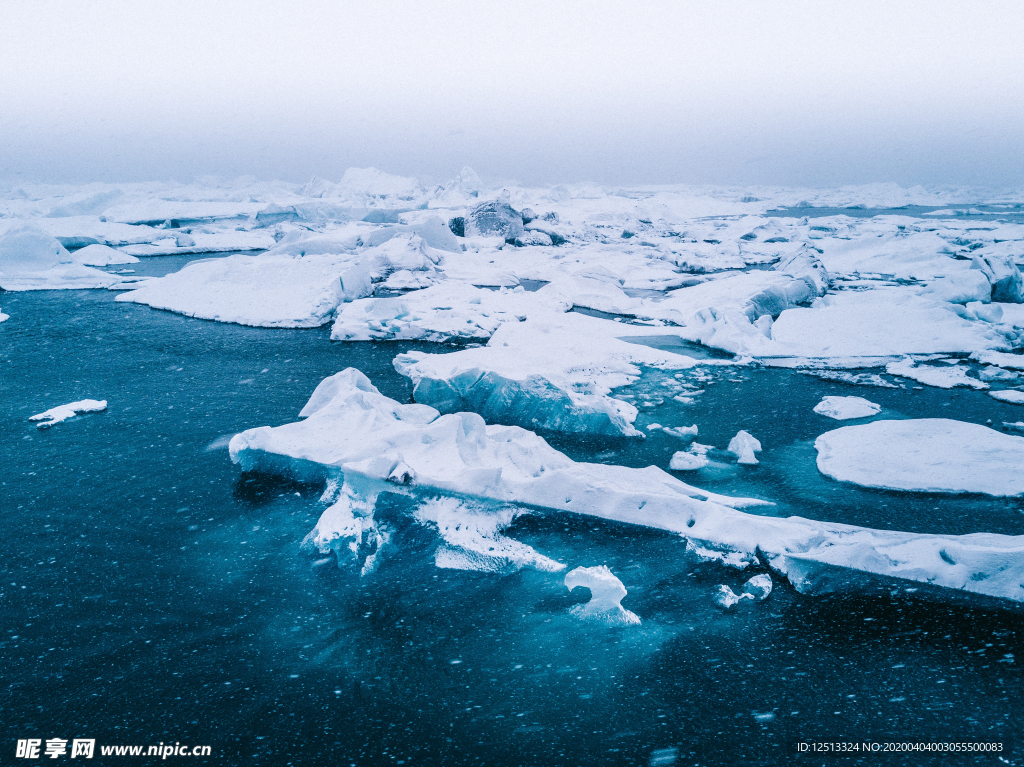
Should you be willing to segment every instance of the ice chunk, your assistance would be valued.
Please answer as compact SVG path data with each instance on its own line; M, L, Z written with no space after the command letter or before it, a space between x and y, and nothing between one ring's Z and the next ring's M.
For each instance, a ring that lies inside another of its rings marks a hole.
M8 319L9 319L9 315L6 314L1 311L0 312L0 322L2 322Z
M880 405L871 402L864 398L852 396L826 396L812 409L818 414L838 420L845 420L870 417L879 413L881 409Z
M760 442L747 432L741 429L730 441L728 445L727 450L737 456L739 464L752 465L759 463L753 453L762 451Z
M41 421L37 428L47 428L70 418L80 413L97 412L107 410L107 401L86 399L55 407L30 417L30 421Z
M695 424L688 427L661 427L664 433L684 439L695 439L698 435L698 426Z
M801 250L782 260L776 265L775 270L791 279L778 282L753 295L745 306L744 311L752 322L763 316L773 317L792 307L809 302L813 299L825 294L830 284L830 279L828 273L817 256L817 251L808 245ZM764 323L759 328L765 330Z
M685 451L678 451L671 457L669 468L675 471L689 471L701 469L710 463L704 454L697 454Z
M499 199L481 203L470 210L466 218L465 227L466 236L502 237L507 240L514 240L522 236L524 232L522 216L519 212L513 209L507 200Z
M509 507L489 509L480 504L449 497L439 497L426 500L413 513L420 523L436 528L444 542L435 554L435 563L442 568L468 570L506 574L528 567L551 572L563 570L565 565L540 554L531 547L501 534L523 511Z
M979 361L985 364L998 366L1004 368L1019 370L1024 370L1024 354L1010 354L992 351L985 351L983 352L977 352L971 355L971 359Z
M819 436L815 443L818 470L832 478L864 486L898 490L951 493L980 493L995 496L1018 496L1024 494L1024 474L1020 470L1024 456L1024 438L1005 434L981 425L947 419L913 419L909 420L883 420L863 425L842 427Z
M986 276L991 285L991 301L1015 303L1024 303L1024 281L1012 257L1008 256L1000 256L993 253L977 254L973 257L972 269L979 270Z
M912 359L907 358L898 362L889 363L886 367L886 373L911 379L929 386L947 389L962 386L971 387L977 389L988 389L989 385L977 379L969 377L965 368L958 366L936 366L916 365Z
M87 266L103 266L134 263L138 263L139 259L110 247L102 244L92 244L75 251L72 257L75 262Z
M751 595L758 601L763 601L771 594L773 587L771 576L767 574L759 574L749 579L743 586L743 592Z
M586 604L574 606L571 611L574 615L584 619L597 621L612 626L640 625L641 621L638 616L622 607L620 602L628 593L622 582L604 565L592 567L577 567L565 576L565 585L570 591L580 586L590 589L592 596Z
M873 530L835 523L745 513L736 509L764 502L723 496L693 488L654 467L635 469L613 465L576 463L530 432L515 427L487 426L479 416L465 412L444 416L424 405L404 405L382 396L362 374L349 368L321 384L304 420L278 427L254 428L233 437L229 446L232 459L247 471L257 469L311 477L330 476L358 489L359 508L367 509L371 495L384 491L408 494L455 495L498 505L513 504L586 515L675 532L685 537L695 552L739 568L762 560L803 594L874 591L879 584L919 583L923 594L939 595L945 589L1024 604L1024 537L980 533L960 536ZM955 438L937 451L940 479L962 470L967 479L993 474L999 482L1018 482L1019 458L992 460L998 451L966 451L963 439ZM922 440L912 421L885 421L841 429L869 429L883 423L909 425L903 439L872 439L865 472L870 477L893 460L893 444L912 450ZM308 540L331 551L332 527L338 527L326 513ZM401 463L415 471L415 481L407 486L386 481ZM1016 440L1013 452L1024 439L966 424L1000 440ZM356 529L345 514L338 514L343 524ZM337 542L344 555L348 540ZM386 531L374 533L384 542Z
M752 593L745 593L737 594L727 585L722 584L717 587L713 597L716 604L727 610L744 600L755 600L756 598Z
M1016 404L1024 404L1024 391L1014 390L1000 390L998 391L989 391L989 395L994 398L1001 401Z

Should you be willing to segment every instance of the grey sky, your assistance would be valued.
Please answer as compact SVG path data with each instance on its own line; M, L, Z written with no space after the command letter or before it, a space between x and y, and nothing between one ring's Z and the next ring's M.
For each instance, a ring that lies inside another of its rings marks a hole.
M336 179L349 166L373 165L392 172L441 180L469 163L486 179L538 183L559 181L773 183L819 185L878 181L1024 185L1024 3L1016 2L578 2L266 2L262 0L147 3L60 0L53 2L3 2L0 26L0 177L72 181L188 178L209 173L303 180L314 173Z

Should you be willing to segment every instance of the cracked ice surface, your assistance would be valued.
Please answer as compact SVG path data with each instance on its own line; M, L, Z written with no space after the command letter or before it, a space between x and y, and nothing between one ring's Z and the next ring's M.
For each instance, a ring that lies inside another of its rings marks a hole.
M934 590L948 589L1024 603L1024 537L991 534L933 535L877 530L792 517L777 518L740 511L764 501L727 497L698 490L653 467L642 469L574 462L529 431L513 426L488 425L474 413L442 414L424 404L403 405L380 394L360 372L349 368L322 382L302 412L305 420L277 427L260 427L237 434L230 442L231 458L243 468L330 477L343 483L342 498L326 510L307 542L321 551L351 552L366 572L374 566L378 552L387 544L387 532L374 524L373 511L377 494L388 491L428 497L453 496L473 504L516 505L587 515L669 531L685 537L695 553L739 568L762 560L804 594L856 590L883 581L915 581ZM1019 462L1024 438L1009 437L966 423L949 431L943 424L942 448L968 441L966 456ZM889 421L835 430L856 435L891 423L913 440L920 435L922 421ZM878 467L875 433L868 431L866 456ZM1005 484L1016 482L1011 473L995 472ZM959 468L959 476L970 475L973 465ZM468 537L478 542L482 527Z

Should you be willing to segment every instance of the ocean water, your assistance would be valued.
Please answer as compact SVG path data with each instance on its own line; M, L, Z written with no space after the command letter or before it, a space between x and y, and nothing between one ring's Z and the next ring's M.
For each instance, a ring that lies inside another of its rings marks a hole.
M411 389L390 365L397 352L430 346L407 343L330 344L328 330L269 330L217 324L115 302L108 291L4 294L2 306L12 319L0 325L0 509L4 533L0 547L0 728L12 763L17 738L95 738L98 744L210 744L213 756L192 763L289 765L879 764L1001 764L993 754L951 757L923 752L893 757L855 753L843 758L798 755L797 740L1003 742L1005 760L1017 762L1024 630L1020 613L924 601L904 591L878 598L802 597L777 579L770 599L723 613L711 600L718 583L738 587L749 576L691 558L679 537L562 513L521 516L508 533L571 567L607 564L630 591L622 604L641 617L642 626L614 629L579 621L568 610L587 595L566 590L560 574L524 571L504 576L436 568L437 536L411 519L405 498L383 496L377 517L394 530L391 554L365 579L333 567L317 567L298 547L322 511L320 488L265 475L242 475L226 455L226 437L247 427L290 422L322 378L350 365L360 368L387 395L405 402ZM760 467L683 477L697 485L777 501L775 512L912 530L1022 532L1020 502L865 491L825 480L813 468L813 437L840 424L808 412L824 393L859 394L880 403L894 417L948 414L976 422L1018 420L1012 407L973 393L855 388L778 369L721 373L690 406L663 397L638 422L701 426L699 441L720 446L743 427L764 444ZM548 435L577 459L664 466L680 441L657 433L641 443ZM109 409L39 431L27 418L50 407L86 397L109 400ZM666 386L652 373L632 388L654 402Z

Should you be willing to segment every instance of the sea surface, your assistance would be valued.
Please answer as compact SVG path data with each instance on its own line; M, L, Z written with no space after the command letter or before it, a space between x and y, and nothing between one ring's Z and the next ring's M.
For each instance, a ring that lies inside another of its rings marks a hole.
M1020 613L930 601L899 588L877 597L803 597L778 578L768 600L723 612L711 599L719 583L738 587L751 575L695 560L676 535L571 515L535 513L521 517L508 533L571 567L607 564L630 591L622 604L642 618L641 626L617 628L582 622L568 611L588 595L565 589L561 574L524 570L507 576L436 568L437 535L412 520L406 498L383 496L377 516L394 530L392 553L367 577L316 564L298 548L322 511L321 487L240 472L227 456L227 437L245 428L291 422L321 379L351 365L361 369L386 396L408 402L411 388L390 366L396 353L435 346L409 343L330 343L328 330L259 329L202 321L115 301L112 291L5 293L0 304L11 319L0 325L0 703L0 763L14 763L17 739L89 738L106 745L210 744L212 756L185 760L197 764L314 765L1019 764L1024 620ZM856 387L783 369L721 369L688 405L665 396L673 386L652 372L623 393L644 404L638 426L699 424L699 442L721 446L741 427L762 441L761 464L678 476L710 490L774 500L763 512L925 532L1024 532L1021 501L872 491L832 482L815 471L813 439L840 424L810 412L824 394L855 394L879 403L888 417L948 416L980 423L1022 420L1014 408L977 392ZM576 459L664 467L681 441L656 430L643 442L546 435ZM1003 752L952 756L932 753L812 755L797 752L800 741L903 742L1002 742ZM109 408L40 431L28 416L82 398L107 399ZM158 258L135 267L139 274L181 266ZM96 764L124 764L97 752Z

